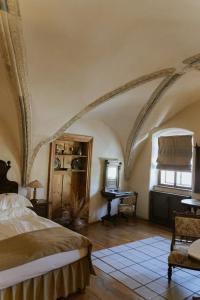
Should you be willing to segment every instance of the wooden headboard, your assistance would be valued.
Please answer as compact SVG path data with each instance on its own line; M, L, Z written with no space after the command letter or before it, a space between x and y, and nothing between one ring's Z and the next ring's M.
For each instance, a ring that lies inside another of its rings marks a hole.
M10 161L4 162L6 161L0 160L0 194L5 193L18 193L18 183L13 181L9 181L7 178L7 173L11 166L11 165Z

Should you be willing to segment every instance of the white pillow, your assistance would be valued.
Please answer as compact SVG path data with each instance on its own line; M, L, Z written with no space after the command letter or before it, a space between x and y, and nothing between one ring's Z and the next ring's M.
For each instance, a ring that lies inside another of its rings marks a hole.
M21 217L27 215L32 215L37 216L37 214L33 211L30 209L26 207L15 207L13 208L6 209L4 210L0 210L0 221L8 220L14 218Z
M31 207L33 206L29 200L23 196L15 193L8 193L6 194L0 194L0 210L6 210L11 208L22 207Z

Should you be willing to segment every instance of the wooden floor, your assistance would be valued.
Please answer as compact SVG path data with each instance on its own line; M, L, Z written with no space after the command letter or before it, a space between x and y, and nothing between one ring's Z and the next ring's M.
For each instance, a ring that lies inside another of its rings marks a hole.
M145 221L138 220L128 221L121 220L117 225L103 225L102 223L98 223L90 225L86 230L81 232L90 239L93 244L93 250L97 250L110 247L115 246L129 242L142 239L153 236L158 235L168 238L171 238L171 232L162 227L157 226L152 224ZM129 300L136 299L134 300L144 299L137 295L129 289L114 279L100 270L96 269L97 276L91 276L91 280L90 285L86 290L85 294L79 294L73 295L68 298L70 300Z

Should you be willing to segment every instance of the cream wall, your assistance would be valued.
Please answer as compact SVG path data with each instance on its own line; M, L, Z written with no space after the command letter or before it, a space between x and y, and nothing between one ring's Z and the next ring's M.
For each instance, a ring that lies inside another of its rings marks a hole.
M157 131L167 128L181 128L189 130L194 132L194 142L200 143L200 125L199 121L200 109L200 101L198 101L183 110L175 116L161 126L156 128L150 133L149 137L143 146L134 164L133 168L133 172L131 178L129 182L129 186L135 189L139 193L137 215L143 218L147 219L149 212L149 191L150 179L151 157L151 148L152 134Z
M45 188L39 189L37 189L37 198L40 199L46 199L47 197L47 191L48 177L48 173L49 155L49 144L42 146L38 154L35 159L31 172L30 181L34 180L36 179L40 181L44 187ZM28 189L28 195L31 199L32 197L33 189Z
M103 168L105 159L116 158L123 162L123 155L121 146L117 138L111 129L103 123L98 121L82 120L75 123L67 132L68 133L87 135L93 137L93 146L92 161L91 176L90 199L90 212L89 221L92 222L98 221L106 212L107 208L107 204L106 200L102 197L100 192L102 188L103 184ZM44 186L44 190L41 189L38 194L38 197L46 197L47 190L48 172L49 145L44 145L41 149L36 158L32 169L31 176L31 180L38 179ZM112 211L114 214L117 210L118 200L114 200L112 204ZM124 186L123 177L123 168L122 166L121 175L121 187Z
M199 12L200 4L197 0L150 1L144 0L111 0L107 1L93 0L76 1L72 0L45 0L41 1L31 0L18 0L22 18L22 25L27 57L27 66L29 71L30 85L30 90L32 97L32 108L33 142L35 146L41 139L50 136L62 125L88 104L104 94L142 75L170 67L178 67L184 59L199 52L199 40L196 36L196 31L200 24ZM151 93L151 88L144 97L140 98L142 94L137 93L135 101L139 107L142 101L146 102ZM124 94L119 96L124 101L127 96ZM130 112L131 108L127 107L126 112ZM121 117L120 108L117 116ZM49 126L45 125L49 121ZM124 128L124 124L120 125Z
M19 183L21 182L21 169L22 155L21 134L20 115L19 108L17 102L18 100L13 87L9 76L2 59L0 54L0 71L1 69L0 76L0 160L11 161L11 165L12 167L8 173L8 179L16 181Z
M0 159L6 161L11 161L11 168L8 173L8 179L11 180L17 181L19 184L21 180L20 165L20 160L19 156L17 152L16 146L13 142L13 140L8 131L8 128L6 123L2 120L0 120Z

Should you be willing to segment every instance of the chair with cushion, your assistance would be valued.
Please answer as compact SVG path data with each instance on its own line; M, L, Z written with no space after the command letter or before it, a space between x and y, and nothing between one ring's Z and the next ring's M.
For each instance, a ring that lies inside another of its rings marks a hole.
M170 254L168 258L168 279L170 282L172 275L172 268L177 267L185 268L200 271L200 260L194 259L188 255L188 250L190 246L195 240L200 239L200 216L192 214L180 213L179 214L175 214L174 225L173 236L172 234L171 250Z
M120 203L118 207L118 211L119 215L128 217L129 216L136 216L136 212L137 204L138 193L134 191L133 196L132 196L120 199Z

